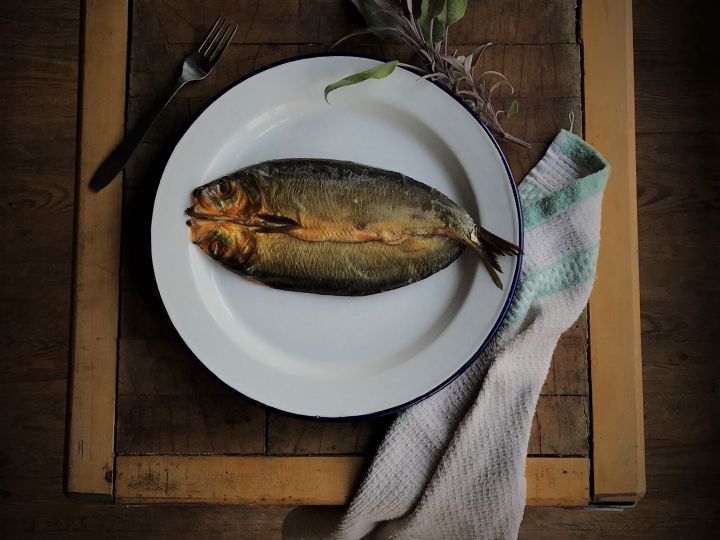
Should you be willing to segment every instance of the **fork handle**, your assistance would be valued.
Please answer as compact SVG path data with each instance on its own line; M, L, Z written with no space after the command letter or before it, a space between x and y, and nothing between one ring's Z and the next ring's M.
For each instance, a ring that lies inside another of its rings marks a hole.
M128 161L145 135L168 104L182 87L188 82L181 77L165 100L156 105L154 109L148 112L132 129L122 142L114 149L97 169L89 184L94 191L99 191L112 182Z

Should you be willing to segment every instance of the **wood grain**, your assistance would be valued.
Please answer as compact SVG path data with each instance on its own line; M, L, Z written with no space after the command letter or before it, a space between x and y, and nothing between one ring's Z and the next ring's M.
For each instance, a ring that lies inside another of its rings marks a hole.
M68 298L56 292L59 287L70 289L72 270L68 263L54 262L58 259L54 257L44 262L41 254L27 257L28 262L0 262L0 276L18 276L7 280L2 291L2 305L14 307L0 311L0 335L10 337L16 342L23 344L27 341L36 339L28 321L33 321L37 312L42 311L49 319L43 328L43 334L38 338L58 342L67 339L68 331L66 320L69 311ZM45 234L46 231L38 231L37 234ZM73 242L68 238L68 243Z
M587 396L553 395L540 395L533 421L531 434L527 453L531 455L562 456L587 456L589 452L588 438L590 421L589 416L589 401Z
M268 453L278 455L359 454L364 456L373 453L389 423L389 418L371 421L326 423L289 417L281 414L268 413ZM528 450L528 455L565 456L587 456L589 452L589 400L587 394L587 385L583 388L575 377L563 377L557 381L549 377L548 382L553 385L568 384L567 390L561 386L554 386L553 390L570 391L579 390L584 395L567 395L561 394L541 395L533 421ZM579 371L571 368L577 363L577 356L560 357L558 371L566 364L571 366L570 373ZM578 378L586 380L586 372Z
M72 237L79 5L75 0L9 0L3 4L4 30L0 35L0 59L6 78L0 89L0 158L4 166L0 192L0 227L3 233L0 302L7 314L0 332L0 437L0 520L5 538L121 538L251 540L280 538L282 522L289 507L246 505L97 505L68 500L62 492L65 385L67 363ZM718 66L715 20L703 9L688 9L687 4L669 0L637 0L633 3L635 30L639 221L648 494L635 506L618 513L529 507L525 512L519 538L532 540L633 538L640 539L715 538L719 525L717 422L711 417L717 409L718 335L717 238L706 231L718 229L717 120L708 104L717 88ZM39 285L42 265L50 265L58 279L36 296L26 297L16 291ZM31 208L54 200L39 213ZM37 263L37 270L29 274L27 263Z
M364 465L364 458L352 456L337 457L209 456L118 456L116 497L119 502L254 504L263 503L290 505L302 504L329 505L343 504L348 501L362 476ZM528 505L557 506L585 505L589 500L589 461L585 458L529 458L526 472Z
M268 28L268 18L277 18L280 8L291 12L297 8L280 2L273 6L259 5L249 34L241 29L214 72L202 83L186 87L164 119L157 123L127 168L124 202L125 221L123 234L121 332L122 338L141 338L150 342L177 339L161 304L152 277L147 230L150 223L152 190L173 145L193 118L225 87L257 68L298 55L324 53L332 36L316 37L312 26L296 27L297 21L285 22L287 33L276 39L275 28ZM493 39L520 42L496 44L487 51L482 68L503 70L513 81L523 112L512 119L515 133L537 143L530 151L506 145L515 177L520 181L541 156L559 128L566 124L570 109L580 115L580 45L568 37L574 30L574 10L567 11L567 2L553 2L541 9L537 5L502 2L471 6L466 21L453 30L466 37L458 38L461 51L470 50L486 38L478 32L479 12L503 23L493 26ZM204 15L192 5L140 2L135 3L128 94L128 127L163 93L174 78L176 67L199 38ZM237 451L230 418L226 424L228 434L222 433L222 422L210 427L200 421L202 416L191 414L159 381L153 390L168 397L154 399L129 385L119 403L120 427L118 435L122 452L140 451L143 439L154 449L173 447L177 441L200 452ZM537 422L530 445L533 453L543 453L542 448L562 450L563 454L588 455L588 441L584 407L576 408L578 396L586 396L586 350L579 339L562 338L556 354L547 393L559 396L569 393L567 404L543 407L543 430ZM389 420L373 422L322 423L272 414L268 418L268 452L272 454L306 454L369 453L377 445ZM389 56L410 62L415 60L408 48L367 38L345 42L336 52ZM188 443L187 435L175 433L177 422L162 422L161 411L180 406L176 417L192 421L198 432L214 431L213 441L202 448L200 436ZM532 29L523 23L525 16L539 16L537 10L568 24L545 29ZM328 11L340 33L354 23L352 8L347 12L335 6ZM119 371L144 373L141 363L161 372L161 368L148 358L125 370L126 357L121 350ZM230 407L208 401L207 415L228 416ZM221 8L228 17L256 6L241 2ZM553 426L570 417L579 430L559 433ZM259 28L265 38L261 41L248 37ZM302 3L309 13L316 9L317 2ZM193 411L202 408L197 398L191 398ZM586 317L581 322L586 336ZM500 102L509 100L501 92Z
M67 158L59 159L57 147L65 145L74 146L75 140L63 133L74 119L63 118L48 121L47 130L48 137L54 137L55 144L48 146L51 151L48 159L56 164L55 168L44 164L34 171L32 184L27 186L22 173L34 164L30 163L38 151L31 145L9 140L1 143L3 159L17 161L15 165L6 170L0 193L0 220L4 233L4 241L0 246L0 256L3 264L10 265L40 262L65 263L67 256L67 245L72 242L72 229L65 223L71 223L73 208L73 189L61 180L65 175L74 176L74 167ZM0 119L6 127L2 133L17 132L21 119L4 113ZM58 216L63 216L62 227L58 234L62 236L61 240L41 234L57 224ZM32 75L41 78L59 78L58 74L52 72ZM41 104L27 104L27 108L31 111L39 109ZM2 275L11 275L6 271Z
M48 514L54 510L33 501L49 501L48 491L53 490L53 502L62 501L63 472L72 253L80 8L77 2L51 0L46 2L3 2L0 56L3 78L0 88L0 160L3 172L0 184L0 277L0 441L0 523L4 537L28 537L28 521L43 513Z
M206 453L221 454L261 454L265 452L265 431L266 415L265 410L244 399L205 369L202 365L178 339L156 339L122 338L119 345L118 408L116 449L118 453L151 453L174 454Z
M248 403L233 394L228 396L187 395L173 396L118 396L117 443L117 454L191 454L195 453L230 454L264 454L265 410Z
M122 302L120 308L120 336L124 338L172 338L179 339L165 310L158 292L147 283L152 279L152 273L146 275L143 289L128 289L122 291ZM144 267L144 270L151 272L153 267ZM132 253L129 257L136 257ZM149 258L146 262L150 263Z
M590 487L589 483L590 471L590 461L586 458L528 458L526 471L527 491L527 506L581 506L587 504L590 500Z
M79 166L76 193L75 265L74 273L72 353L66 490L70 493L110 497L112 492L114 440L117 328L119 293L119 265L121 198L122 185L119 179L100 193L91 192L88 183L97 167L123 136L128 5L125 1L96 0L85 4L83 25L85 38L83 51L82 110L78 150Z
M566 396L588 396L589 391L587 359L588 339L563 336L558 342L549 371L547 378L541 391L541 395Z
M577 43L565 44L495 44L487 48L477 69L490 69L500 71L513 83L515 97L550 97L554 98L577 97L581 95L580 78L576 72L566 67L580 64L580 47ZM222 60L202 83L188 86L182 90L182 97L214 97L219 90L233 83L242 75L264 66L300 55L329 53L328 47L317 44L251 44L234 42L225 52ZM189 46L185 44L168 45L163 47L151 47L147 43L136 45L129 77L128 95L132 98L151 100L162 95L174 81L177 66L189 52ZM375 43L344 43L332 49L332 53L355 55L384 56L410 62L417 60L409 48L399 45ZM173 113L167 115L165 122L172 122L183 117L182 105L177 105ZM482 41L458 47L461 54L471 53ZM134 106L128 108L129 122L134 124ZM137 101L137 108L146 108L151 103ZM497 95L509 95L507 90L501 89Z
M224 456L119 456L117 460L118 475L117 479L116 498L119 502L168 502L242 504L272 503L277 504L342 504L347 502L362 471L364 459L357 457L274 457L266 456L246 457Z
M632 24L631 4L604 0L589 0L582 5L585 79L586 137L612 165L613 171L604 194L602 236L596 280L590 302L590 335L591 375L593 387L593 448L594 500L598 502L635 502L645 494L645 464L642 386L642 363L640 339L640 320L635 152L635 123Z
M178 44L197 44L220 13L239 24L236 41L246 43L319 43L328 45L361 25L362 21L349 2L321 0L276 0L272 2L208 0L200 4L189 2L172 3L165 1L141 0L133 3L133 33L141 33L148 36L148 42L153 45ZM470 3L465 17L451 29L451 41L457 44L484 42L507 43L576 43L575 1L569 0L552 0L545 2L517 2L513 0L497 0L492 2Z
M322 422L300 419L281 414L270 412L268 416L268 454L275 455L306 455L341 454L372 455L379 444L385 431L392 420L393 416L367 421L341 422Z
M118 379L118 396L138 396L142 395L163 396L197 395L202 396L226 396L231 391L201 364L181 340L165 338L148 339L140 338L120 338L119 343L119 355L123 360L119 362Z

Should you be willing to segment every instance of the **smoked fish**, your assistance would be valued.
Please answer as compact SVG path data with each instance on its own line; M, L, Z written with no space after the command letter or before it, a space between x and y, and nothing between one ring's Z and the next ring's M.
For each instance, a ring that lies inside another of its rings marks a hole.
M326 294L360 296L398 288L423 279L448 266L469 246L478 254L497 286L501 287L498 256L519 254L519 248L478 226L467 212L438 190L399 173L350 162L321 159L286 159L263 162L240 170L197 188L192 192L192 206L186 210L192 241L211 257L233 271L279 289Z

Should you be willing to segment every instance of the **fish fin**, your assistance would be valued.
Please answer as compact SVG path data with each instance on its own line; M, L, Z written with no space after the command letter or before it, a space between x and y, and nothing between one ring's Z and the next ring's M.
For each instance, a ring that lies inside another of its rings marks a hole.
M509 255L520 255L520 249L517 245L505 240L481 227L477 227L466 243L477 252L488 271L493 281L498 288L504 289L499 274L502 270L498 260L500 256Z
M261 233L288 233L298 228L294 225L278 224L263 224L261 225L250 227L255 231Z
M254 227L258 232L287 232L297 228L301 225L298 222L290 218L284 216L265 213L261 213L256 215L259 221Z

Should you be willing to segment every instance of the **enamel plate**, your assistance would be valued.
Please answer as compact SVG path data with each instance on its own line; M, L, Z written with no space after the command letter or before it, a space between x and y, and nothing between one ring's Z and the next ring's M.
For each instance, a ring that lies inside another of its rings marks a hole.
M327 84L378 64L378 60L347 56L322 56L293 59L258 72L226 90L196 119L175 148L165 168L156 197L152 223L152 256L158 288L173 324L193 353L221 380L249 398L276 409L304 416L335 418L357 417L393 411L424 398L451 381L470 365L495 332L509 304L519 273L520 259L502 257L504 291L495 287L479 259L469 250L447 268L420 282L392 291L364 297L337 297L275 290L229 272L191 243L184 210L189 206L192 189L236 169L270 159L297 157L348 160L403 173L438 189L464 207L485 228L521 246L521 213L515 185L502 153L484 126L457 100L437 86L400 67L390 77L336 90L325 102L322 91Z

